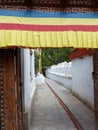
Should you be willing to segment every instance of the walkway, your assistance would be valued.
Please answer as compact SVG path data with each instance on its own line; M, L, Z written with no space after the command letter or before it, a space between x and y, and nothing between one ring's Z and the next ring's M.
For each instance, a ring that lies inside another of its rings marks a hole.
M77 130L71 120L67 114L62 108L58 102L55 97L46 84L45 84L41 86L36 87L38 88L37 89L32 107L31 123L30 130ZM82 128L82 130L95 130L94 125L94 115L92 111L88 109L85 105L76 98L66 89L61 85L57 83L52 80L48 79L46 79L46 83L47 81L52 87L58 94L64 102L65 102L80 124L80 125Z

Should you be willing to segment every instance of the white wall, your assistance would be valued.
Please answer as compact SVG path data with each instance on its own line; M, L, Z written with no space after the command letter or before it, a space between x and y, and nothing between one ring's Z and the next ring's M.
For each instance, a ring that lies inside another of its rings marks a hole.
M83 58L78 58L71 61L72 62L72 66L66 68L66 66L60 67L60 63L59 66L57 65L52 66L51 68L46 71L46 77L53 79L58 82L65 86L67 88L71 90L73 94L74 94L84 102L90 107L93 109L94 109L94 86L92 74L93 70L93 57L91 56L86 56Z
M28 49L24 49L24 65L23 63L24 69L24 73L23 71L24 75L24 82L23 80L24 84L24 103L25 111L29 111L27 110L30 109L31 101L32 101L32 97L34 93L35 89L35 77L34 72L35 74L34 69L34 52L32 49L32 55L30 55L30 50Z
M93 57L91 56L86 56L82 59L83 58L79 59L79 58L72 60L72 92L75 94L86 103L92 108L94 108L94 87L93 87L94 85L92 76L93 68Z
M58 74L51 72L47 72L46 77L50 78L56 81L64 86L70 90L72 90L72 78L64 75L62 74Z
M47 69L46 73L46 77L53 79L63 85L67 88L71 90L72 90L72 80L71 71L72 69L71 62L67 63L68 62L63 62L61 63L57 64L59 65L54 65L49 69Z
M31 52L30 54L30 49L21 49L21 70L22 86L22 102L23 106L22 104L23 112L23 129L25 130L29 129L30 123L30 119L31 107L35 91L36 87L35 82L35 73L34 68L35 70L34 63L34 50L31 51L32 53Z
M51 68L47 70L50 72L53 72L54 74L66 76L67 77L71 77L71 71L72 67L71 62L65 62L67 61L60 63L56 65L51 66Z

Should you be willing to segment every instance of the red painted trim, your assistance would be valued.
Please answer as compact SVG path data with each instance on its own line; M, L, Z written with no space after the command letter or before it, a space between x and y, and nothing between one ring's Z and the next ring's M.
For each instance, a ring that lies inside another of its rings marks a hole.
M93 55L93 50L91 49L75 49L74 51L69 54L70 61L71 60L78 58L81 58L87 55Z
M95 32L98 31L98 25L35 25L21 24L14 24L6 23L8 24L4 23L0 23L0 30L19 30L34 31L72 31L70 30L75 31L91 31Z

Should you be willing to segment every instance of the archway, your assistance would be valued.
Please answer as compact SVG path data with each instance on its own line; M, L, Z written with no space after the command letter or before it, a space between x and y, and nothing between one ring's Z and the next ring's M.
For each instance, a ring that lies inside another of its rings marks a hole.
M60 13L62 12L54 13L45 12L25 11L12 11L2 10L0 13L1 13L0 22L0 48L9 48L24 47L33 48L52 47L65 47L84 48L98 48L98 14L96 13ZM97 62L97 58L96 57L96 61L95 64ZM96 111L97 113L97 109L95 109ZM96 90L95 93L97 93Z

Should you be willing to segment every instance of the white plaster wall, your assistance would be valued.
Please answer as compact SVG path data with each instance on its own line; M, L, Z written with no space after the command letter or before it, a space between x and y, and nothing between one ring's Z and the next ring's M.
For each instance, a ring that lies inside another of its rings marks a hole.
M67 76L64 75L66 74L59 74L61 73L58 74L54 72L55 73L48 71L47 70L46 77L47 77L52 79L58 82L63 85L70 90L72 90L72 78Z
M51 66L50 70L49 68L48 71L49 72L53 72L55 74L66 76L66 77L69 76L71 77L71 71L72 67L71 62L65 62L67 61L60 63L56 65Z
M70 90L72 90L72 78L71 73L72 67L71 62L68 62L68 64L65 60L65 62L60 63L56 65L51 66L51 68L47 69L46 73L46 77L53 79L61 84Z
M29 111L27 110L31 108L30 107L33 95L35 91L35 77L34 72L35 74L34 69L34 54L33 56L34 52L32 55L32 57L30 57L30 53L29 49L24 49L24 101L25 111ZM31 60L32 62L32 63L31 65L30 59L33 59ZM30 73L31 68L32 68L32 72ZM31 74L32 76L33 77L30 76Z
M92 108L94 108L94 87L93 87L94 85L92 76L93 68L93 57L91 56L86 56L82 59L83 58L79 59L79 58L72 60L72 92L75 94L86 103Z
M33 97L35 92L36 87L35 82L35 65L34 54L34 50L32 50L31 63L32 61L31 66L31 76L32 74L30 82L31 90L30 100L32 100ZM32 89L32 87L33 87L33 88Z

